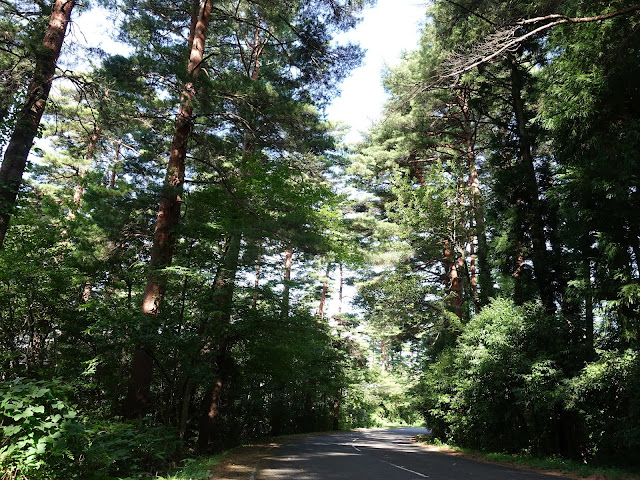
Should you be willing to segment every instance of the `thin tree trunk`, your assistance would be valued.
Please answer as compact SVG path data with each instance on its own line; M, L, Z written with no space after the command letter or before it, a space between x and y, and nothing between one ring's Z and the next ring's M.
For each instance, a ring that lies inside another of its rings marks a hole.
M332 430L335 431L339 430L340 407L341 403L340 397L340 393L334 397L332 413Z
M82 165L78 168L78 184L74 192L73 199L74 204L67 217L71 220L75 219L76 214L80 206L85 186L85 177L90 167L89 163L92 159L100 136L100 128L95 125L89 141L85 158L87 162L86 164Z
M585 340L587 359L590 360L594 358L594 325L593 302L593 297L591 281L591 261L587 258L585 261L584 275L585 289Z
M75 0L55 0L46 32L41 47L36 50L36 61L34 73L29 85L25 103L17 119L13 133L9 141L0 170L0 250L3 246L10 219L14 209L21 184L29 153L31 149L48 99L58 60L72 11L75 5Z
M260 273L262 258L262 241L260 241L258 247L258 256L256 264L256 270L254 286L254 293L252 301L252 309L256 309L259 295L259 289Z
M452 303L453 311L461 320L463 315L463 310L462 308L464 291L463 290L463 279L461 275L464 267L464 257L461 256L451 262L450 275L450 284L451 292L453 296Z
M113 163L111 167L109 187L111 190L115 189L116 179L117 173L116 169L121 160L120 159L121 147L122 143L120 139L116 143L115 155Z
M476 257L476 238L474 235L470 240L470 259L469 264L470 280L471 294L474 300L474 303L477 303L478 297L477 265L476 267L477 260Z
M382 339L381 344L381 366L383 371L387 371L389 370L387 350L386 341L385 339Z
M451 246L451 241L447 238L443 250L443 265L445 272L443 279L445 286L445 294L449 299L449 305L452 311L460 318L462 318L462 280L458 271L461 264L460 259L456 259L454 250Z
M189 416L189 410L191 402L191 398L194 384L190 377L186 382L184 390L182 399L182 403L180 412L179 427L179 438L183 441L185 436L187 423Z
M471 193L471 202L475 224L475 237L477 244L476 249L472 237L471 242L472 247L471 258L471 281L474 298L477 300L477 307L481 307L485 305L489 302L489 298L493 295L493 283L487 255L488 250L485 230L484 211L480 186L479 175L473 151L473 147L469 145L467 154L469 158L470 166L469 185Z
M513 298L516 305L520 305L524 304L527 299L525 297L525 290L523 280L523 275L525 264L525 262L522 244L519 240L517 247L517 252L516 263L515 268L512 274L514 281Z
M213 316L217 326L221 326L221 337L218 343L216 362L216 376L212 386L205 397L205 410L200 422L200 429L198 442L200 451L206 451L211 444L219 443L220 438L218 428L223 394L231 374L232 360L228 352L230 342L224 327L230 323L233 295L241 245L241 234L233 234L229 240L229 247L224 259L222 269L218 273L215 287L216 305L219 312ZM259 40L260 28L256 28L252 50L252 67L249 77L253 81L258 80L260 65L259 61L265 42ZM242 152L245 157L255 149L252 135L247 131L243 137ZM260 250L256 275L256 290L253 301L253 309L256 305L262 244Z
M323 282L320 301L318 310L319 320L322 321L323 319L324 306L327 292L328 288L328 284L331 265L331 262L328 262Z
M339 283L339 294L338 311L338 315L342 315L343 299L343 287L344 281L343 270L343 266L341 262L339 265L339 274L340 278Z
M293 254L293 249L289 245L285 251L285 266L283 286L282 302L281 311L281 317L284 319L288 318L289 314L290 304L290 291L291 273Z

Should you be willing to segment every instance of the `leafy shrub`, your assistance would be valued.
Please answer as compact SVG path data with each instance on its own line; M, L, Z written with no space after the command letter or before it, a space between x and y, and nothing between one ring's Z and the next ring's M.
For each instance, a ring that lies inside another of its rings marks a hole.
M68 390L58 381L37 381L18 379L11 382L0 383L0 420L2 427L2 444L0 448L0 462L5 476L12 478L46 479L51 478L74 478L82 458L85 432L84 427L77 419L77 414L67 403Z
M136 477L148 475L156 475L160 472L165 472L176 461L180 446L180 442L174 430L163 426L147 426L138 422L132 423L104 422L92 424L83 467L85 471L90 473L93 478L118 477Z
M562 414L562 363L549 352L561 352L564 335L562 323L545 317L536 307L518 307L510 300L498 299L473 318L465 327L456 347L443 352L436 363L429 367L421 388L427 422L436 437L462 445L485 449L513 451L551 451L557 443Z
M640 458L640 355L634 349L621 352L605 352L598 360L587 365L578 376L570 380L567 399L567 408L573 410L578 414L582 424L581 453L584 459L608 460L614 458L638 463Z
M99 422L83 422L80 416L70 405L70 389L58 381L39 381L19 379L13 381L0 383L0 423L2 431L0 454L3 478L38 480L71 479L76 478L139 477L166 471L177 458L180 443L174 430L160 426L148 426L143 423Z

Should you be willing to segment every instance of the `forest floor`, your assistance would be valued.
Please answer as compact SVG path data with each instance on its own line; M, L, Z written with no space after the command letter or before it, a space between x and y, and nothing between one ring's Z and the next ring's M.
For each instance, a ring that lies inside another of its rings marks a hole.
M315 434L298 435L279 437L268 442L240 447L228 452L221 461L210 470L210 480L254 480L260 461L269 455L272 449L282 445L295 438L310 436ZM501 461L494 461L478 453L462 452L446 446L437 446L418 442L425 452L429 451L443 453L485 463L498 464L524 470L532 471L549 475L577 480L620 480L624 479L633 480L640 479L640 476L625 476L600 474L582 475L576 473L523 466L515 462Z

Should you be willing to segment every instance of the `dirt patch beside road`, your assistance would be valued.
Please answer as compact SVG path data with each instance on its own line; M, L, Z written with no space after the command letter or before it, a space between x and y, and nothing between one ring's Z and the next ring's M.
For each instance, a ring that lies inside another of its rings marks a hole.
M265 443L267 444L250 445L237 448L224 457L222 461L211 470L211 480L248 480L252 478L259 462L265 456L275 447L279 445L278 443Z

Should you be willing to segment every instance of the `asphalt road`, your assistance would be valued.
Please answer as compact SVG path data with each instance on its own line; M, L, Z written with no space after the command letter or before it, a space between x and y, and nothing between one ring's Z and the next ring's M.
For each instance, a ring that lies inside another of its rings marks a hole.
M350 432L295 439L273 450L271 455L261 460L255 475L255 480L397 480L419 480L427 478L434 480L558 480L556 477L501 466L482 463L443 453L429 451L411 442L411 437L427 431L419 428L402 428Z

